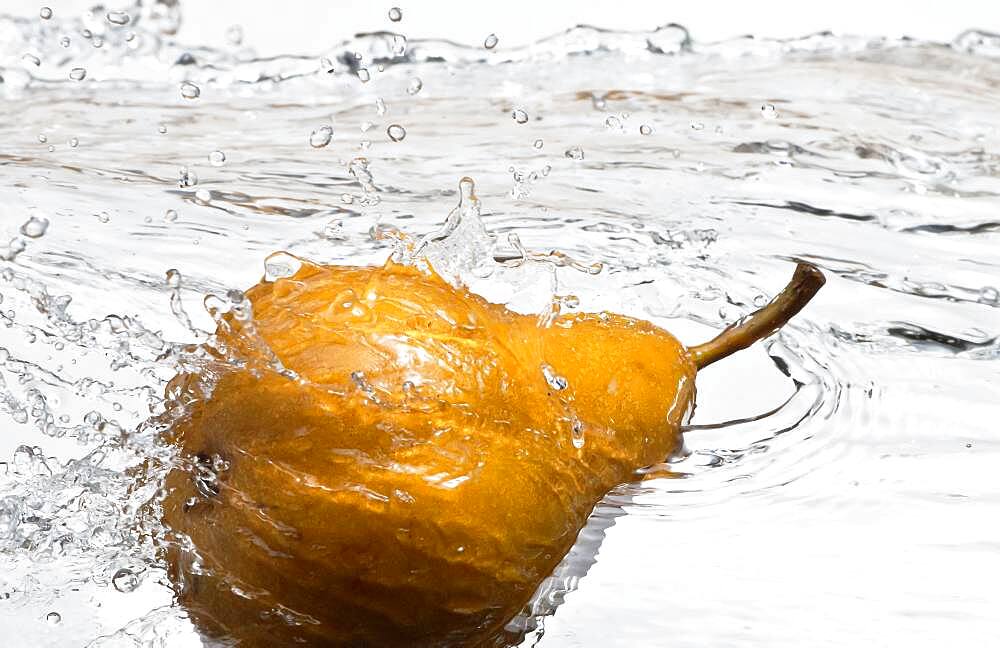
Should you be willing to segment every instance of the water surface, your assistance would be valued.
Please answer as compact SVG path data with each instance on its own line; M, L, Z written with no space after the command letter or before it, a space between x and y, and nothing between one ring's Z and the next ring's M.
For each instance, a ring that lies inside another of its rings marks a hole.
M538 311L556 297L575 295L581 311L607 309L653 320L694 344L767 301L787 280L797 259L822 267L829 283L803 314L772 339L699 375L699 399L683 455L666 466L684 478L649 480L608 495L550 592L542 592L525 646L847 645L992 645L1000 636L995 583L1000 576L997 404L1000 387L1000 37L969 31L947 44L815 34L791 41L747 39L703 44L676 25L630 34L583 27L516 49L412 40L391 32L363 35L319 53L259 59L237 39L225 50L179 45L170 34L181 14L156 4L110 20L105 9L84 17L0 18L0 451L0 630L9 646L198 646L199 640L172 597L157 551L158 523L144 509L170 461L144 420L161 409L163 386L179 366L177 349L214 325L200 304L205 295L255 284L267 256L278 249L325 263L381 263L393 242L381 234L394 226L417 236L436 230L457 201L458 178L475 178L486 228L510 249L509 232L537 256L557 249L600 274L534 260L485 278L465 275L473 289L520 310Z

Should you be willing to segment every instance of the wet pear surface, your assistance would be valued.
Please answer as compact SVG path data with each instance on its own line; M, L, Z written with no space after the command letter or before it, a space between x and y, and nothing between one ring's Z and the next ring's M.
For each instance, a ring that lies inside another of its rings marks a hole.
M208 634L235 637L254 647L301 640L310 645L454 645L503 643L503 629L569 549L597 501L611 488L632 478L634 470L665 459L678 446L680 422L693 402L695 369L682 346L668 333L645 322L607 313L560 316L540 327L536 317L516 314L420 270L391 262L379 269L304 265L294 276L259 284L246 293L254 309L252 332L231 316L220 326L219 339L237 348L261 337L287 370L231 370L220 376L210 396L204 397L198 375L177 379L194 403L172 433L193 468L170 475L164 522L190 537L207 574L192 568L190 552L176 551L171 558L182 601Z

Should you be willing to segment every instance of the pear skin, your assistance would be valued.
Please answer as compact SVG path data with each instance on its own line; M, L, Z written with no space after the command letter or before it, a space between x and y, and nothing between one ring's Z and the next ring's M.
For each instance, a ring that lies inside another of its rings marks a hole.
M814 267L800 264L791 283L770 305L708 343L687 349L669 333L645 321L607 313L560 315L547 326L447 283L435 274L389 261L384 267L340 267L306 264L292 277L258 283L246 293L253 308L253 331L229 316L216 333L220 344L240 348L259 335L284 367L231 368L216 375L180 374L167 389L179 412L168 436L179 448L180 464L167 477L162 519L177 539L166 552L178 598L204 635L246 646L500 646L510 641L503 630L571 547L595 505L613 487L635 479L635 470L668 458L681 444L680 426L694 404L696 371L774 331L805 305L824 281Z

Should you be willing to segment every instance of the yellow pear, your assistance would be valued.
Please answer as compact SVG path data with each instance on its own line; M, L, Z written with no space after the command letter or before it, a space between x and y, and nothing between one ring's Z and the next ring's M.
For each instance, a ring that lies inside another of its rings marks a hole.
M246 646L495 646L510 641L504 630L571 547L595 505L615 486L635 479L636 469L665 460L680 447L680 426L694 404L696 371L776 330L807 303L825 281L816 268L800 263L789 286L766 307L705 344L687 349L667 332L648 322L609 313L559 315L547 326L448 283L434 273L390 261L383 267L334 267L305 263L293 276L259 283L245 294L254 311L226 315L216 333L219 346L263 350L258 362L178 376L167 389L177 415L168 437L179 447L180 465L168 476L162 517L178 540L167 554L178 597L204 635Z

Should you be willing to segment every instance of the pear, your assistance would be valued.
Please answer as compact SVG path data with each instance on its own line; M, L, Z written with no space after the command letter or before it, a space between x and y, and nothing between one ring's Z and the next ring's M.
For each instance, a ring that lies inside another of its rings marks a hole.
M204 635L243 646L499 646L512 640L504 630L568 551L597 503L613 487L636 479L636 470L665 460L681 446L681 426L694 404L696 371L774 332L808 302L825 280L815 267L800 263L789 286L768 305L707 343L690 348L649 322L604 312L558 315L547 326L446 282L433 272L389 261L382 267L335 267L306 263L292 276L257 284L246 293L253 315L239 309L221 320L216 336L220 347L269 349L259 362L177 376L168 389L175 417L167 438L178 447L180 463L167 477L162 516L175 538L166 555L177 596Z

